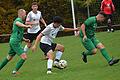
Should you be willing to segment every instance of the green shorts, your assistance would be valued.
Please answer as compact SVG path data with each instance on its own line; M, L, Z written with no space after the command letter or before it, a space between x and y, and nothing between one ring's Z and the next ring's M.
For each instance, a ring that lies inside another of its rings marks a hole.
M82 43L85 48L89 51L92 51L95 47L96 49L97 45L101 42L95 38L97 37L90 37L92 38L87 38L87 39L83 41L82 37L81 39Z
M16 54L20 56L20 55L24 53L24 51L22 47L21 48L21 43L10 42L9 45L10 45L10 49L8 53L10 56L15 56Z

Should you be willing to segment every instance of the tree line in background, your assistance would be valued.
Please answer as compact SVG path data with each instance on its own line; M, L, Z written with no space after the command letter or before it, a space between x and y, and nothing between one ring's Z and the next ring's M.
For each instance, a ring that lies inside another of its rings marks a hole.
M71 28L72 24L72 18L71 5L70 0L0 0L0 34L12 33L11 32L12 28L12 24L14 20L17 16L17 10L21 8L24 8L28 13L31 9L31 4L33 1L37 1L39 5L39 9L42 13L43 17L46 21L48 23L49 23L53 16L58 15L64 18L64 24L65 22L64 26L70 26ZM87 11L86 7L89 6L90 6L90 11L91 15L96 15L96 14L100 9L99 10L101 0L74 0L75 11L76 15L76 20L81 22L85 19L87 18ZM116 8L117 8L116 10L119 15L120 12L120 8L119 4L120 2L119 0L115 0L113 1L114 3Z

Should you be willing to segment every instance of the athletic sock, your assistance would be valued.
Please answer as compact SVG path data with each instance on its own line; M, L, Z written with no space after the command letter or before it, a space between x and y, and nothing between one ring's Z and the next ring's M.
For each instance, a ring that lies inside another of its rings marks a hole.
M0 65L0 70L10 61L6 58L5 58Z
M99 50L101 51L101 52L104 57L108 62L112 59L109 55L105 48Z
M48 59L47 64L47 69L52 69L53 60L52 59Z
M61 51L57 51L56 54L55 60L59 61L60 60L63 53Z
M14 71L18 71L21 67L25 61L24 59L21 59L17 64Z
M27 53L29 49L27 45L25 45L24 50L25 53Z
M86 55L93 55L93 53L92 52L87 50L87 51L83 53Z

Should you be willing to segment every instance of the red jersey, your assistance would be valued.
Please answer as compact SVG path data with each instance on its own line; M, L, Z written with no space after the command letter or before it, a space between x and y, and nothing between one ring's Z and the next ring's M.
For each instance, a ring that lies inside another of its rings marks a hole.
M104 11L105 14L112 14L115 10L115 8L112 2L112 0L103 0L101 3L101 10Z

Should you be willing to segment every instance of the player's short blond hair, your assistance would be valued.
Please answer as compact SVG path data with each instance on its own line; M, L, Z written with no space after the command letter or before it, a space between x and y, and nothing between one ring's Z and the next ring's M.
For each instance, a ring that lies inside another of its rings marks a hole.
M26 11L23 9L19 9L18 12L18 14Z
M18 12L18 16L21 16L22 13L27 12L23 9L19 9Z

